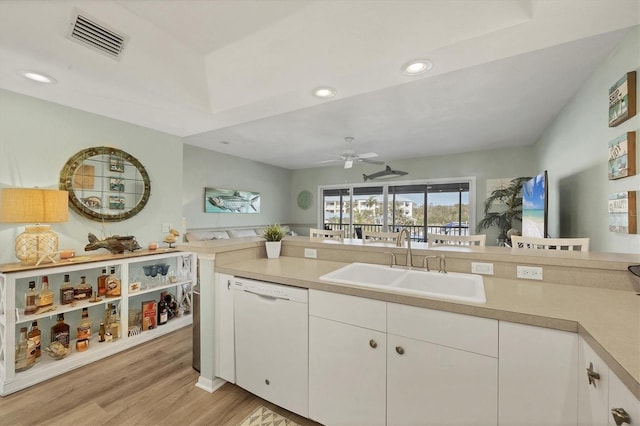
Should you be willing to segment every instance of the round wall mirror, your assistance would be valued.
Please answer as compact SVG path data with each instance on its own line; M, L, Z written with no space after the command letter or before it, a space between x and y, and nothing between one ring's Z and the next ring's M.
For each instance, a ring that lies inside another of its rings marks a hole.
M73 210L85 217L93 220L112 222L125 220L135 215L143 209L150 197L150 179L143 165L134 157L120 149L109 147L93 147L81 151L70 158L64 166L60 174L59 188L68 191L70 204Z

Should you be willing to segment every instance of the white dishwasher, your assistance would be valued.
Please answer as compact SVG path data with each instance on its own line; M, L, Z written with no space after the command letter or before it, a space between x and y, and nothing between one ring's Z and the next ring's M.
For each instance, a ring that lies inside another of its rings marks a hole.
M308 290L300 288L241 278L234 278L234 310L235 332L236 384L272 403L308 418Z

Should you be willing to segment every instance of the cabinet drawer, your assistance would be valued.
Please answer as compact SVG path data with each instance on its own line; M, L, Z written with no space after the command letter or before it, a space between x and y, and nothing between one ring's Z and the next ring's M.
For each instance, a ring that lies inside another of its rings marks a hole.
M379 331L386 331L386 302L353 296L334 293L315 290L309 290L309 315L333 320Z
M409 306L392 303L388 303L387 309L388 319L388 333L420 340L489 356L498 357L498 320L475 317L466 315Z

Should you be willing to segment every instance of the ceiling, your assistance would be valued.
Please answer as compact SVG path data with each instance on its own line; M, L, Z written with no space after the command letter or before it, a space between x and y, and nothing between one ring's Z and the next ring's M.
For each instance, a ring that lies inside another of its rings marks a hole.
M376 152L385 161L533 144L599 64L619 42L629 27L640 24L640 0L187 0L121 0L117 1L1 0L0 5L0 87L27 95L184 137L185 143L289 169L297 169L340 164L321 162L350 148L359 153ZM130 37L120 60L112 59L67 38L74 12L81 11L95 21ZM415 58L428 58L435 64L429 72L413 77L402 74L401 65ZM52 75L58 84L44 85L27 80L20 74L29 69ZM335 97L323 100L312 96L312 88L326 84L338 89ZM356 138L350 147L343 139L348 136Z

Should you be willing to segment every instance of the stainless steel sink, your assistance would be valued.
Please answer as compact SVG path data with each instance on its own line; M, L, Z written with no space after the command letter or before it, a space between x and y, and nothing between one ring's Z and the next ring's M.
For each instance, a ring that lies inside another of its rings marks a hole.
M486 303L486 297L484 289L483 277L478 275L459 273L442 273L394 268L375 264L353 263L320 277L324 281L333 282L355 286L385 290L392 293L406 294L421 297L430 297L474 303Z

